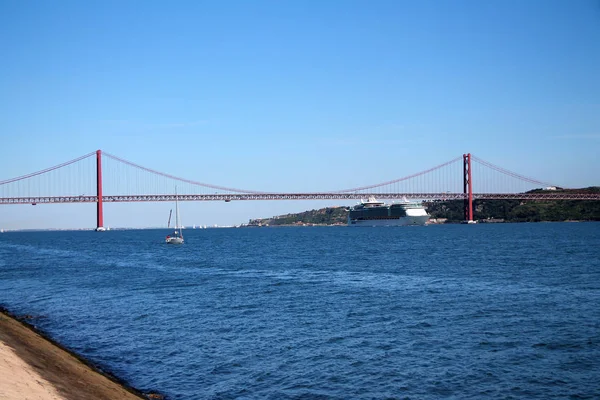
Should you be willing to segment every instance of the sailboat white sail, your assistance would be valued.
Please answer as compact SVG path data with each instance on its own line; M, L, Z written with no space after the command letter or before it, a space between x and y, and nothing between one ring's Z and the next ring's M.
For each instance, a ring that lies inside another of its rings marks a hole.
M176 208L175 223L174 232L166 237L166 244L183 244L184 240L182 232L182 227L180 224L178 203L177 188L175 188L175 202ZM171 215L170 213L169 220L169 224Z

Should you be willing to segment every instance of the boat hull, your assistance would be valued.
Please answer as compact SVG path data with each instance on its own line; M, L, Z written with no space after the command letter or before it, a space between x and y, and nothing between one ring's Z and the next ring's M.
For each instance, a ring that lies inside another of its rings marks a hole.
M430 217L429 215L424 215L420 216L408 216L399 218L391 219L380 219L360 220L356 220L348 219L348 226L358 227L359 226L369 227L372 226L422 226L426 224Z
M182 237L170 237L166 239L166 243L169 244L183 244L184 241Z

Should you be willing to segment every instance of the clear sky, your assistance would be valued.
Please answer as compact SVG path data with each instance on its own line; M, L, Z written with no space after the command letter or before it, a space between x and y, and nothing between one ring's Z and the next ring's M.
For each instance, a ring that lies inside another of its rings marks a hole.
M223 186L268 191L326 191L380 182L416 173L469 152L488 161L524 175L570 187L600 185L600 2L596 0L386 1L100 1L0 0L0 180L36 171L100 149L145 166L194 180ZM234 204L185 203L181 212L185 224L238 224L253 218L311 209L336 202L251 202ZM84 227L96 224L92 205L47 205L43 206L0 206L0 228L33 227ZM165 225L168 211L165 204L107 205L106 225L121 226Z

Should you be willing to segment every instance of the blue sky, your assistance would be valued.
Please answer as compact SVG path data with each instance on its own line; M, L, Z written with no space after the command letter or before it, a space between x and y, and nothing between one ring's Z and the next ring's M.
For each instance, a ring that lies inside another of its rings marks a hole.
M252 1L1 1L0 6L0 136L0 180L26 174L101 149L139 164L190 179L218 185L268 191L326 191L386 181L424 170L467 152L520 174L570 187L600 185L600 1ZM238 204L184 204L182 214L189 224L237 224L252 219L335 204L304 202L251 202ZM42 207L0 206L0 227L82 227L94 224L93 207L55 205ZM143 226L163 224L165 204L126 204L107 207L107 225Z

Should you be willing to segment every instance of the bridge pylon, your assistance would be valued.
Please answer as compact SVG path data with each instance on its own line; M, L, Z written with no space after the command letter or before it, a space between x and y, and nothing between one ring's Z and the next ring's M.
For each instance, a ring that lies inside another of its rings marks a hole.
M103 224L103 206L102 183L102 153L101 149L96 151L97 183L97 224L96 231L105 231Z
M473 205L472 178L471 159L471 155L471 153L463 154L463 182L464 190L463 192L465 196L464 199L464 218L466 223L473 223Z

